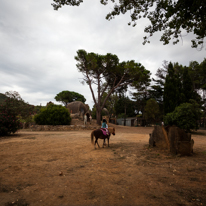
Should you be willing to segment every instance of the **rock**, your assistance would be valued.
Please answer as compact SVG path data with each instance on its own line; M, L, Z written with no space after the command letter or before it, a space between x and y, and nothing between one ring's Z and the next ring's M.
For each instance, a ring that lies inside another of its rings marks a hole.
M189 155L194 152L193 151L194 141L195 140L191 139L191 133L187 133L182 129L179 128L175 126L166 127L162 126L155 126L153 131L150 135L149 142L149 146L152 147L156 146L161 149L167 149L173 154L178 155L176 154L185 155Z

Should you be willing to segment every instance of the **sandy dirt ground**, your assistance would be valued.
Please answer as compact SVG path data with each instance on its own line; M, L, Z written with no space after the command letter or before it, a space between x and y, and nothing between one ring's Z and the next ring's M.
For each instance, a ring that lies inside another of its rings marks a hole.
M90 206L94 205L105 206L128 206L132 205L143 206L151 205L160 206L169 206L206 205L206 130L200 130L191 135L195 142L194 147L194 154L186 157L174 156L165 151L154 148L148 148L149 134L154 129L151 127L133 127L115 126L116 130L116 136L111 135L110 143L110 147L102 148L103 140L98 140L101 147L95 150L91 143L90 130L82 131L56 132L37 132L28 130L21 130L16 134L9 137L0 138L0 206L74 206Z

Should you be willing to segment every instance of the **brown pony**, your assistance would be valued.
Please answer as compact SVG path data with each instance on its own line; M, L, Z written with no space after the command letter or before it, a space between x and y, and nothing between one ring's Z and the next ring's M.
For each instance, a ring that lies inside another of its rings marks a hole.
M104 139L103 146L104 148L105 140L106 139L108 139L108 148L109 146L109 139L111 134L115 135L115 128L111 127L108 127L109 135L107 135L105 136L102 131L101 129L97 129L92 131L91 136L91 143L94 144L94 148L96 149L96 142L99 148L100 147L98 143L98 139ZM94 141L94 136L95 138L95 144Z

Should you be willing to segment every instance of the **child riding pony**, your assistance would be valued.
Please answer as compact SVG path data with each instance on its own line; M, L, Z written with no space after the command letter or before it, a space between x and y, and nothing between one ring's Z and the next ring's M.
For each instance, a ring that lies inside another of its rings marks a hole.
M103 129L97 129L92 131L91 136L91 143L94 144L94 148L96 149L96 145L97 143L98 147L100 147L98 143L98 139L104 139L103 146L104 148L105 139L108 139L108 148L109 146L109 139L111 135L111 134L115 135L115 128L111 127L109 127L108 130L109 134L108 135L104 135L103 131L101 130ZM95 138L95 143L94 140L94 136Z

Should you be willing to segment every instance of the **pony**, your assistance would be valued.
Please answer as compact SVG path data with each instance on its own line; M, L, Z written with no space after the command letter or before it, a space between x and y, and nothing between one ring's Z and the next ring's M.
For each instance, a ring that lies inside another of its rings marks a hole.
M103 146L104 148L105 140L106 138L108 141L108 148L109 146L109 139L111 135L111 134L115 135L115 128L113 127L108 127L109 135L104 135L102 129L97 129L92 131L91 134L91 143L94 144L94 148L96 149L96 145L97 143L98 147L100 147L98 143L98 139L104 139ZM94 136L95 138L95 143L94 140Z

